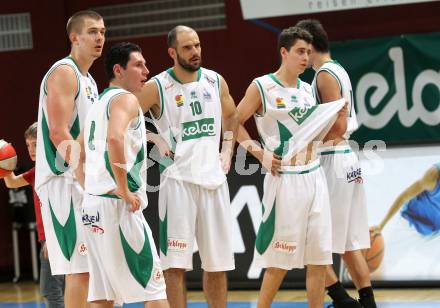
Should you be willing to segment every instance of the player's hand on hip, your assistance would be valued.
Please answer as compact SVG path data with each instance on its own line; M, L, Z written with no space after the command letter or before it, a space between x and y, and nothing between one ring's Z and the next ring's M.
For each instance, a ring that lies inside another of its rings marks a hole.
M126 202L127 202L129 207L128 210L129 212L133 212L137 211L140 207L140 200L138 196L128 190L124 191L117 189L115 189L114 194L115 194L121 198Z
M161 141L161 142L156 143L157 146L161 157L167 156L171 158L172 159L174 159L174 154L171 150L167 143L165 141Z
M279 169L281 166L282 161L282 157L276 154L265 149L265 153L261 162L261 163L269 172L269 169L271 173L274 177L279 175Z
M279 175L279 170L281 166L282 162L282 157L274 153L272 158L272 162L271 173L272 175L277 176Z

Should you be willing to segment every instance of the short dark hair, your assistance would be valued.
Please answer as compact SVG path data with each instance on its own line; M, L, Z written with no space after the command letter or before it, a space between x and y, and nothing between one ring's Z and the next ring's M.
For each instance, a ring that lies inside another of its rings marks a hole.
M84 19L89 18L97 21L103 19L101 15L98 13L94 11L90 10L84 10L77 12L70 17L68 21L66 26L67 34L69 35L73 32L80 33L84 24Z
M125 69L130 57L131 52L138 52L142 53L141 48L137 45L132 43L126 42L121 42L123 43L118 43L114 45L109 49L107 50L104 62L105 64L105 69L108 79L111 80L115 77L113 69L114 65L118 64Z
M35 122L29 126L26 130L24 134L24 138L27 139L31 139L29 138L36 139L37 137L37 122Z
M278 39L278 52L283 47L287 49L288 51L297 41L298 40L303 40L307 42L307 43L311 43L312 41L312 37L310 33L303 29L298 27L288 27L290 28L283 29L281 33L279 34Z
M307 20L302 20L297 23L296 26L304 29L308 31L313 37L312 44L315 50L319 52L324 53L329 52L329 47L328 36L322 25L319 20L313 19L305 19Z
M184 31L194 31L195 33L195 30L187 26L181 25L179 25L170 30L167 36L167 44L169 48L176 48L177 36L178 33Z

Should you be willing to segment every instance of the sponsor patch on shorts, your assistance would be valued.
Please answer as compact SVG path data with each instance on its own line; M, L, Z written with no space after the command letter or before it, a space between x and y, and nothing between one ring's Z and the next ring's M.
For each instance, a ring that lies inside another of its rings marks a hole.
M82 243L79 243L78 247L78 251L80 255L84 256L87 255L87 247L85 243L81 242Z
M188 248L188 244L186 240L182 239L168 238L168 250L173 251L180 251L182 252L187 250Z
M164 278L163 273L161 269L154 269L153 280L154 281L158 282L159 281L163 280Z
M294 242L290 242L278 240L275 240L272 245L273 247L276 251L288 254L293 254L296 250L296 243Z

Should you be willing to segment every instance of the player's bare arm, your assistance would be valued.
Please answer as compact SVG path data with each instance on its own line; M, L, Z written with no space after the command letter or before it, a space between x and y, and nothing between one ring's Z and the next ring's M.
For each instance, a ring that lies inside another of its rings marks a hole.
M399 195L393 203L387 214L378 227L379 230L382 230L387 223L399 210L404 203L409 200L415 197L424 191L432 191L435 187L439 179L439 173L437 167L432 167L427 170L423 177L412 184Z
M142 110L145 113L151 111L155 117L159 117L161 112L160 107L160 95L159 91L158 86L155 81L151 80L145 83L140 92L134 93L138 100ZM173 155L167 144L160 135L159 135L147 130L147 141L155 144L158 148L161 156L168 156L172 157Z
M139 111L138 106L138 102L135 96L131 94L126 94L119 96L113 100L110 106L110 115L107 136L109 160L115 179L117 186L115 193L130 204L130 211L134 211L138 210L140 206L140 202L136 195L130 192L127 181L126 161L124 152L125 134L130 122L131 121L138 116Z
M224 170L226 174L229 170L234 147L238 129L239 119L237 110L234 101L229 92L229 89L227 84L223 77L220 77L220 87L221 91L220 95L222 110L222 119L223 137L221 157L223 170Z
M11 189L13 188L17 188L29 185L29 183L24 179L23 175L18 175L18 176L13 172L9 173L11 174L6 175L3 179L5 181L6 187Z
M78 163L74 171L75 176L82 188L84 189L85 176L84 169L85 158L84 143L84 132L82 129L79 135L76 140L80 146L80 153Z
M134 93L138 100L142 110L144 114L145 113L151 110L151 111L155 117L160 117L160 95L158 87L154 80L150 80L145 83L141 90L141 91Z
M321 71L317 77L317 86L318 90L322 103L326 103L338 100L342 98L340 85L336 79L329 73L325 71ZM347 128L347 104L338 112L338 117L325 139L328 140L333 140L341 136L346 132Z
M277 155L273 154L269 160L265 159L264 150L259 143L252 140L244 125L247 120L256 113L260 114L263 112L261 98L257 85L252 82L246 91L245 95L237 107L239 118L239 126L237 139L241 146L251 153L252 155L260 161L262 165L274 175L278 174L278 169L281 164L281 159Z
M47 82L47 109L49 126L50 138L56 148L64 141L69 140L73 141L73 138L70 133L69 126L74 109L74 102L78 89L78 84L77 77L73 69L66 65L60 65L49 75ZM70 149L68 148L66 152L61 154L66 162L69 162L70 158Z

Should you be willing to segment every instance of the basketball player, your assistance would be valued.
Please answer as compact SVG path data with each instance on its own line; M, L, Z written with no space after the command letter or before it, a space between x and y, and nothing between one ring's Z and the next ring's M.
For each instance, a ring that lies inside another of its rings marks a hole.
M310 61L312 68L316 71L312 86L318 103L325 103L342 98L349 102L348 113L340 116L323 141L325 146L321 150L321 162L325 171L329 188L333 233L333 252L341 255L359 292L360 302L363 307L376 307L367 264L360 250L370 246L368 226L366 204L362 183L361 172L357 156L352 150L348 142L350 135L358 126L355 113L352 89L349 77L344 68L330 56L328 38L326 33L319 21L315 20L302 20L296 25L311 33L313 37ZM326 287L335 307L361 307L357 301L349 296L337 278L332 266L327 267Z
M99 104L93 105L86 119L84 133L84 140L80 139L85 150L85 190L82 219L87 241L90 276L88 301L92 302L92 307L113 307L113 304L144 302L144 307L169 308L166 298L165 284L151 231L142 213L148 203L146 192L146 133L143 113L136 98L131 92L140 91L149 73L139 46L131 43L120 43L111 47L106 54L105 63L106 72L110 81L109 86L100 96Z
M87 249L84 243L83 228L81 222L81 212L82 190L73 176L72 168L68 166L78 155L74 142L84 124L85 117L90 106L98 100L98 93L95 81L88 71L95 60L101 56L104 40L105 29L103 19L98 13L91 11L81 11L74 14L67 23L67 31L71 44L71 52L69 56L55 63L45 75L40 88L36 166L36 190L41 200L43 221L45 228L49 258L53 275L59 275L66 274L65 305L69 308L76 308L85 307L86 303L88 283Z
M41 244L40 257L40 291L46 302L48 308L64 308L64 275L52 275L50 265L48 258L47 246L45 242L45 237L44 228L41 216L41 205L34 188L35 184L35 166L29 170L19 175L12 173L4 177L5 184L9 188L17 188L29 185L33 187L33 192L35 215L38 234L38 240ZM37 122L35 122L25 131L24 135L29 155L32 161L35 161L36 157L37 129Z
M401 214L409 223L415 227L418 232L423 235L430 235L440 230L440 217L439 213L440 199L440 163L437 163L426 171L424 176L413 183L398 196L387 213L385 217L376 229L380 232L392 217L402 208Z
M425 171L424 175L412 183L397 196L379 226L372 227L372 231L382 233L385 243L386 252L381 263L374 276L380 279L404 280L415 275L425 280L435 280L440 270L438 259L434 257L440 255L440 163L436 163Z
M161 166L161 186L159 196L160 236L160 252L167 288L167 295L171 307L186 307L185 271L192 270L192 262L193 250L196 238L204 272L203 287L209 307L226 307L227 287L226 272L235 268L232 243L230 201L229 192L225 174L229 171L238 122L237 112L227 84L222 76L213 71L201 67L201 45L197 33L191 28L184 26L177 26L168 33L168 53L174 62L174 66L152 78L144 87L138 98L144 111L151 109L153 120L161 137L166 140L174 155L174 160L169 156L164 159ZM223 129L222 153L218 151Z
M288 270L307 267L307 295L309 307L318 308L323 306L326 265L332 264L331 243L331 222L326 179L317 156L306 143L304 152L298 154L285 164L282 159L288 139L296 137L296 133L291 131L274 117L283 110L285 115L292 110L308 111L312 112L316 103L310 85L299 79L299 75L306 69L310 51L311 35L306 31L297 27L291 27L282 31L278 39L278 48L282 64L276 72L256 78L249 86L244 97L237 107L241 125L254 115L265 150L252 140L243 125L239 128L238 141L270 171L265 177L263 203L263 220L258 231L254 256L256 265L266 269L260 291L258 302L258 308L269 308ZM269 130L279 135L280 147L273 149L269 148L270 137ZM266 159L270 150L270 159ZM307 112L304 116L301 121L306 118Z

